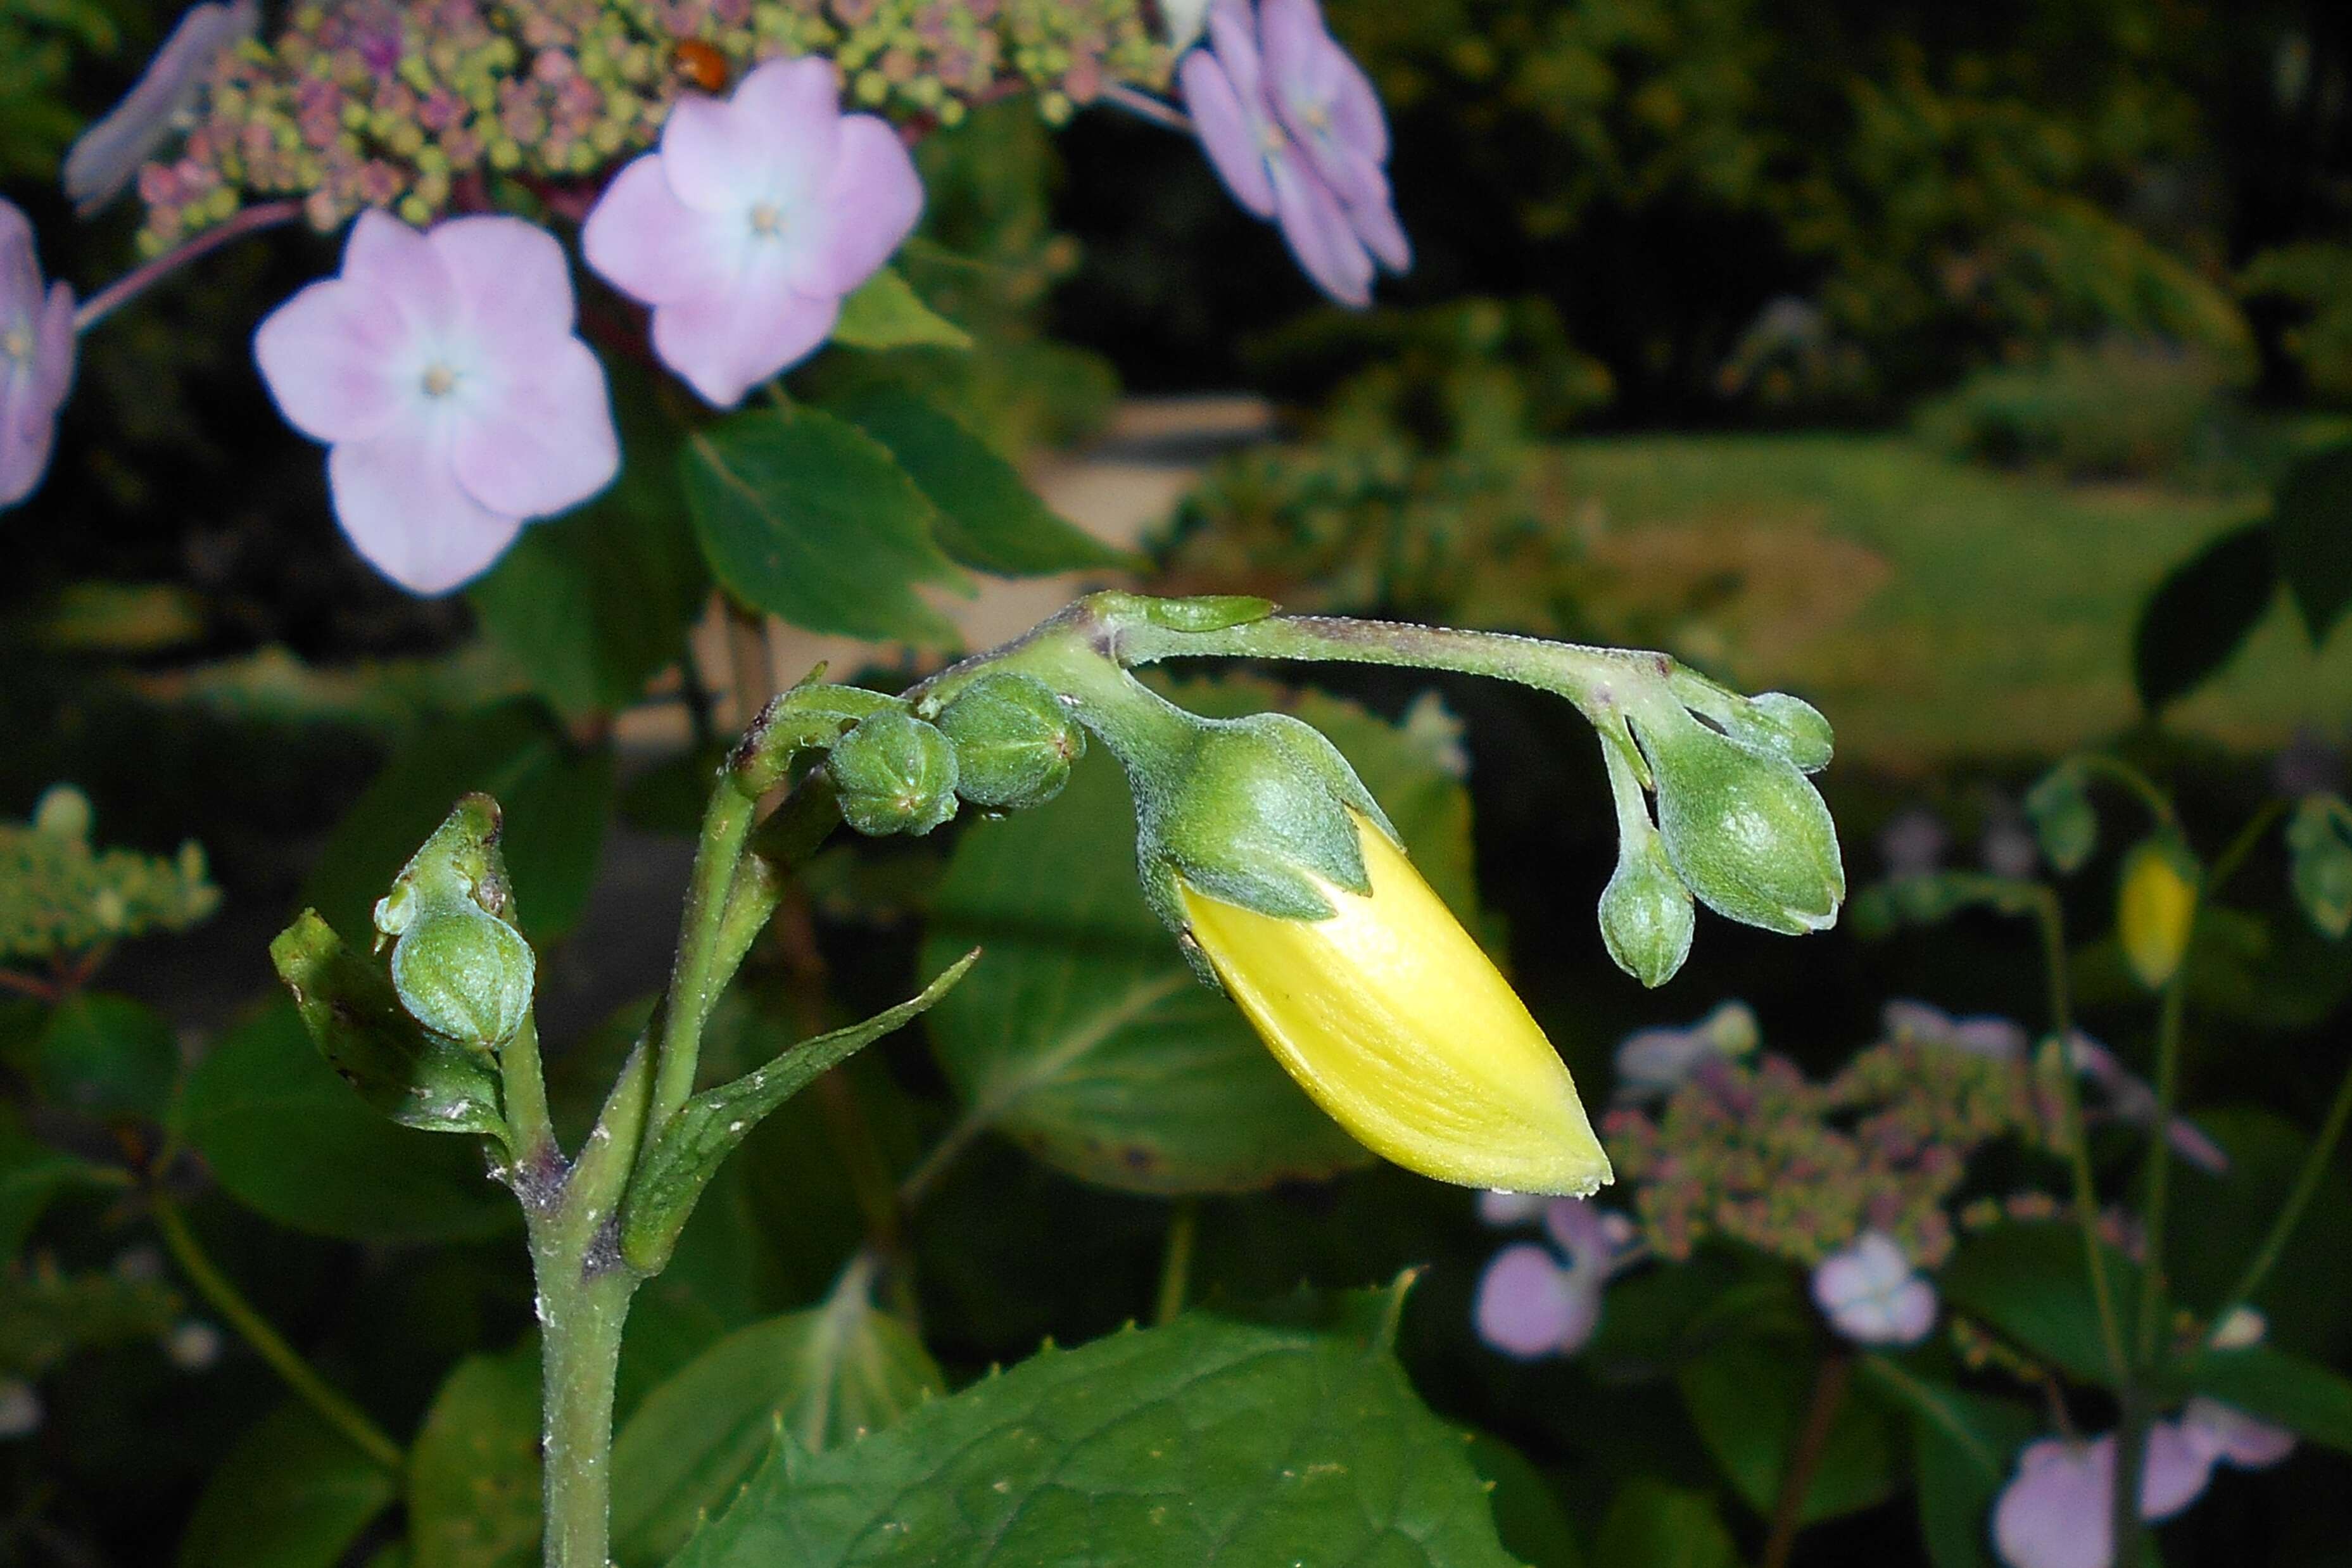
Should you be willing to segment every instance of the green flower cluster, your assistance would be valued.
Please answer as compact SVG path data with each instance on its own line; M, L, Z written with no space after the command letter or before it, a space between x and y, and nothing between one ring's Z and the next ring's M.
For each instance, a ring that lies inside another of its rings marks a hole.
M277 38L225 54L213 68L200 115L176 155L147 164L138 181L147 216L140 245L151 255L228 217L249 201L299 197L313 226L329 231L365 206L383 207L421 226L452 207L478 205L491 177L512 178L561 211L581 205L590 192L568 188L651 146L680 91L722 91L754 63L814 53L834 58L855 104L916 121L953 126L977 103L1024 90L1037 93L1042 114L1056 122L1116 82L1164 86L1171 62L1137 0L339 0L298 6Z
M219 891L208 881L203 850L190 841L172 858L151 857L125 849L94 850L89 840L91 812L88 799L71 786L58 785L44 794L29 824L0 823L0 962L39 960L84 952L109 942L156 931L182 931L209 917L219 902Z
M1867 1229L1888 1233L1923 1268L1937 1267L1953 1249L1955 1230L1949 1205L1966 1176L1969 1159L1983 1145L2008 1136L2045 1151L2060 1146L2061 1114L2042 1074L2020 1058L1977 1052L1947 1041L1899 1033L1862 1051L1833 1078L1816 1083L1786 1058L1768 1053L1750 1066L1722 1058L1706 1060L1675 1090L1656 1118L1640 1109L1613 1110L1603 1121L1603 1139L1621 1178L1633 1189L1634 1215L1652 1250L1667 1258L1685 1258L1701 1241L1718 1235L1810 1267Z

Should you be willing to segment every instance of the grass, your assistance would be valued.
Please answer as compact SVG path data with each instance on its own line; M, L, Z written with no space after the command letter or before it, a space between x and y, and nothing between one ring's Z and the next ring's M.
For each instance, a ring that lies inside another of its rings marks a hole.
M1591 499L1579 520L1601 579L1590 602L1604 636L1664 647L1748 688L1785 687L1813 700L1836 723L1842 756L1900 773L1920 772L1959 757L2049 755L2114 734L2141 717L2130 679L2130 639L2138 607L2164 574L2224 529L2261 513L2262 496L2213 497L2132 485L2081 485L1958 463L1900 436L1811 435L1595 438L1570 446L1570 489ZM2220 678L2166 715L2168 725L2240 750L2273 747L2306 724L2342 742L2352 707L2352 632L2341 631L2315 654L2284 596Z

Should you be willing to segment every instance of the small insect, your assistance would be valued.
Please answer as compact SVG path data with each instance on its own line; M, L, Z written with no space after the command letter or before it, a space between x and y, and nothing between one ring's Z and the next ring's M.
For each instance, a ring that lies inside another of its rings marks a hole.
M730 73L730 62L720 49L707 41L688 38L677 43L672 53L672 67L680 76L709 92L719 92L727 87Z

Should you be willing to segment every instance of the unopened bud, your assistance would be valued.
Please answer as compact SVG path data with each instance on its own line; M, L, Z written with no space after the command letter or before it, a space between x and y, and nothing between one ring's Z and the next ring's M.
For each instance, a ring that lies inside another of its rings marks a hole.
M1673 976L1684 963L1691 947L1696 921L1692 895L1675 872L1657 833L1653 829L1624 836L1616 868L1599 902L1599 921L1606 949L1618 966L1646 987L1656 988Z
M2292 856L2291 880L2294 893L2313 925L2330 939L2341 939L2352 931L2352 813L2339 797L2314 794L2300 800L2284 835Z
M1767 691L1750 699L1745 709L1746 724L1734 723L1743 737L1771 747L1802 772L1811 773L1826 767L1832 759L1834 748L1833 731L1826 717L1806 701L1786 693Z
M2151 990L2161 989L2177 973L2189 946L2197 901L2198 868L2185 848L2170 837L2156 837L2137 844L2125 857L2118 898L2118 936L2126 961L2136 976Z
M979 680L940 711L935 724L953 746L957 765L956 793L975 805L1014 811L1042 805L1062 792L1075 763L1085 753L1085 731L1074 721L1055 694L1039 681L1023 675L997 675Z
M863 720L830 751L827 766L837 788L843 817L856 830L870 836L929 834L954 816L959 771L956 749L935 726L895 710L884 710Z
M89 800L80 790L69 784L57 784L46 791L37 803L30 821L35 830L51 837L87 842L92 831L93 815Z
M446 906L419 915L408 923L394 946L390 968L394 987L408 1013L425 1028L461 1043L494 1051L503 1047L519 1030L531 1005L535 971L533 952L520 932L499 919L470 906Z
M1657 705L1632 714L1634 729L1656 784L1659 830L1673 868L1697 899L1725 917L1786 934L1800 934L1832 925L1846 888L1833 823L1819 795L1792 763L1731 741L1677 707Z
M2022 804L2043 855L2060 873L2072 873L2086 862L2097 844L2097 818L2079 767L2061 763L2029 789Z

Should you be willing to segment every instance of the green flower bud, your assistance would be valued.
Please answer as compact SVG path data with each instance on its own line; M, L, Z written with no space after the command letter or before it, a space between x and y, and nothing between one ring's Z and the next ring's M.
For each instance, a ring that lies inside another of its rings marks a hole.
M857 831L872 836L897 834L927 835L954 816L959 772L956 749L935 726L895 710L882 710L862 720L830 752L827 765L835 784L844 818Z
M1687 888L1711 909L1729 919L1787 934L1801 934L1833 924L1846 888L1833 823L1819 795L1791 762L1729 740L1678 707L1659 702L1629 715L1657 787L1659 827L1669 860Z
M1601 899L1598 911L1601 934L1610 955L1621 969L1650 989L1662 985L1683 966L1692 944L1696 921L1692 895L1675 872L1655 829L1622 837L1617 867Z
M2043 855L2060 873L2071 874L2087 861L2096 846L2098 824L2080 767L2061 763L2030 788L2022 802Z
M1737 733L1778 752L1803 773L1815 773L1826 767L1833 757L1833 733L1827 719L1810 704L1785 692L1762 692L1747 704L1747 724L1735 724Z
M2340 940L2352 931L2352 814L2340 797L2316 794L2305 796L2298 804L2285 834L2292 858L2291 881L2294 893L2313 925L2328 938Z
M80 790L69 784L57 784L45 791L37 803L30 821L34 830L50 837L87 843L92 832L93 812L89 800Z
M958 771L957 794L975 805L1003 810L1024 809L1048 802L1063 790L1075 763L1085 753L1085 734L1053 691L1033 678L1015 674L991 676L968 688L940 713L935 723L955 749Z
M477 908L453 905L425 912L409 922L394 944L390 967L394 987L408 1013L425 1028L461 1043L495 1052L519 1031L532 1002L536 963L530 944L512 927Z

